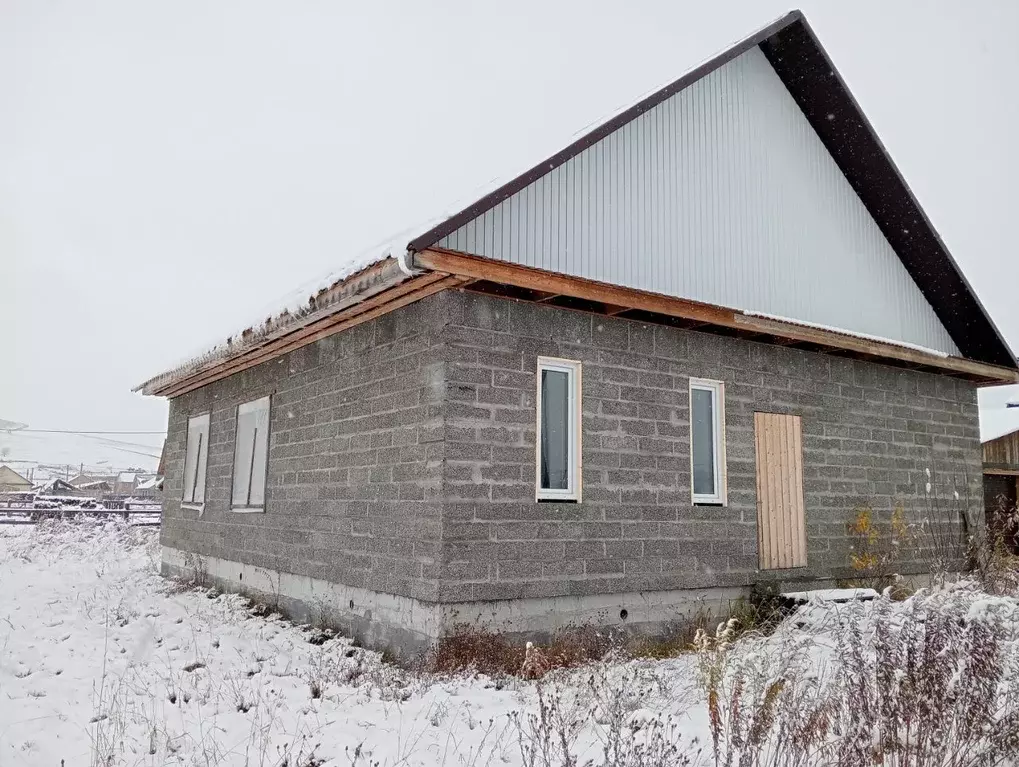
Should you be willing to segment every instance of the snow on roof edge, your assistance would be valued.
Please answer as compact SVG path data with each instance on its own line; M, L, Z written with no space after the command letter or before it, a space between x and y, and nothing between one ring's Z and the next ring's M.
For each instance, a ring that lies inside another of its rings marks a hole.
M827 325L763 312L745 310L741 313L747 316L773 320L810 328L832 332L861 339L883 343L920 352L944 359L948 359L951 355L945 352L909 342L892 339L865 333Z
M157 388L194 372L199 368L220 359L224 360L244 350L269 333L282 327L288 322L298 319L314 310L314 301L317 296L346 280L391 257L402 255L409 240L402 232L396 241L390 241L363 251L321 277L304 283L274 303L273 307L260 314L262 319L252 322L227 336L224 341L203 345L199 350L184 357L170 367L145 381L133 389L137 392ZM396 245L401 239L404 244Z

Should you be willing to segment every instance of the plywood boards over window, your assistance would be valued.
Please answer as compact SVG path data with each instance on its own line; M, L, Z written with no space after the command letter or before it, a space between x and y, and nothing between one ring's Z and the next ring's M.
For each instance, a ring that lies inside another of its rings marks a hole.
M757 481L758 535L760 565L761 569L782 569L806 566L806 534L803 489L802 444L801 420L799 416L759 412L754 414Z

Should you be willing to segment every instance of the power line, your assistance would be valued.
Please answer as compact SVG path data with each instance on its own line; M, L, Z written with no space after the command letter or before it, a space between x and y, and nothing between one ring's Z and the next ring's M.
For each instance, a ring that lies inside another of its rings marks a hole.
M24 429L10 430L7 432L12 434L17 432L34 433L54 433L84 435L165 435L167 431L84 431L53 429L29 429Z

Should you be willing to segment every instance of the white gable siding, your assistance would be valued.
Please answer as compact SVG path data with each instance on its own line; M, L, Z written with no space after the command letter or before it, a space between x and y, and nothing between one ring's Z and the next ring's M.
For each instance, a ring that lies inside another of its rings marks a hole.
M777 315L897 340L956 354L959 350L762 53L756 47L626 125L438 243L444 247L544 269L735 308Z

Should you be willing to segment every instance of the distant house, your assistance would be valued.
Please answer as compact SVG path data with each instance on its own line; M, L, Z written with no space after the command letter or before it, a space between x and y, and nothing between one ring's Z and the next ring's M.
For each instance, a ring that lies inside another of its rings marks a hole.
M1007 514L1015 511L1019 502L1019 429L985 442L982 446L983 460L983 480L985 507L988 522L992 525L999 525L1003 523L1003 512ZM1019 537L1009 533L1008 537L1015 553L1019 554Z
M23 491L31 490L33 484L27 479L7 465L0 465L0 493Z
M35 490L39 495L81 496L86 496L87 494L76 487L69 482L59 478L53 478L36 487Z
M114 485L114 493L121 495L133 495L138 482L138 472L126 471L118 473Z
M118 474L79 473L72 477L67 481L72 485L77 487L98 482L104 482L108 484L111 489L116 482Z
M348 262L307 300L138 388L170 400L161 537L164 573L184 574L196 554L221 588L269 594L298 617L320 612L371 644L409 648L428 643L465 621L506 632L544 632L573 622L653 631L702 604L720 604L760 583L789 587L850 577L848 522L859 505L927 514L928 491L959 498L965 520L981 518L977 386L1019 382L1016 360L925 215L802 14L795 11L602 124L559 152L447 218ZM915 548L895 564L906 575L926 568ZM962 527L954 508L945 524Z
M108 480L102 479L77 483L75 486L79 492L96 499L101 500L112 493L112 487Z
M140 479L135 489L133 495L137 498L162 498L163 477L158 475L150 475Z

